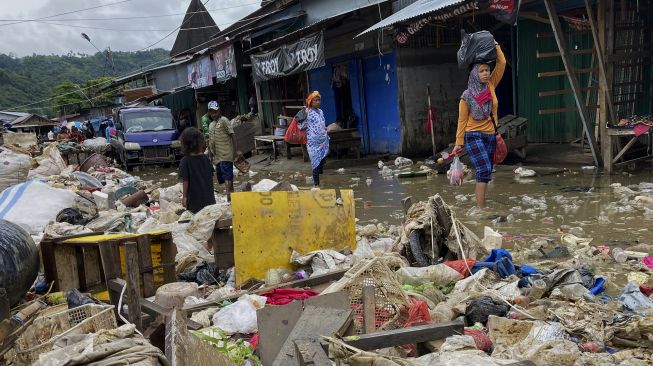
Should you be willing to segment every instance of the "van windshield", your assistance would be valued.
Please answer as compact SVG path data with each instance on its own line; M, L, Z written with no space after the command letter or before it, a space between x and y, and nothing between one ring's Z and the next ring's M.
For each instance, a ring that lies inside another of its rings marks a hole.
M125 133L131 133L147 131L153 131L174 130L175 128L171 113L168 111L144 111L142 112L131 112L122 114L122 118L125 128Z

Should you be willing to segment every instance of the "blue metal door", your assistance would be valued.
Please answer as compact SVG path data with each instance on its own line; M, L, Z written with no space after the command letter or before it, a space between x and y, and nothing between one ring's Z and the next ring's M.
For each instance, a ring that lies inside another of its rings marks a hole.
M363 60L363 72L367 125L369 136L370 153L399 153L401 144L400 120L398 104L398 85L396 75L396 55L394 50L382 56L374 56Z

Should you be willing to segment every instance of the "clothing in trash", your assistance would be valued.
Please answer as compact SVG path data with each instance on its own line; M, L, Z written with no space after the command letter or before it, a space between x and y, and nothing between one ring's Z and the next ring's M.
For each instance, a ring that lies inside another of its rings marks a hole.
M285 305L290 303L295 300L305 300L319 295L319 293L311 290L291 289L274 289L274 290L260 294L268 298L267 303L273 305Z

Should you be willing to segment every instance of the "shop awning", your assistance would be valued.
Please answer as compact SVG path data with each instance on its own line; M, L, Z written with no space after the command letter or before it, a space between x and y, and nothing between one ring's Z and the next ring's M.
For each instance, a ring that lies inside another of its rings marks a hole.
M401 22L433 12L450 6L464 3L470 0L419 0L414 3L400 10L389 17L377 23L371 27L360 33L357 37L366 33L391 26L397 23Z

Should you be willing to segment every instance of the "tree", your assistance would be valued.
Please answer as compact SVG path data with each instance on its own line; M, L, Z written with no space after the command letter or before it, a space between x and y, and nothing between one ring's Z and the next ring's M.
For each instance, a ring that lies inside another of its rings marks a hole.
M69 114L73 112L78 112L82 109L112 105L120 90L111 86L112 77L99 77L101 78L87 80L82 85L71 82L65 82L58 85L53 88L53 98L52 102L54 111L60 115Z
M80 92L80 87L78 84L71 82L65 82L55 86L52 90L53 97L52 104L54 111L60 115L64 115L67 113L81 109L84 104L84 97Z

